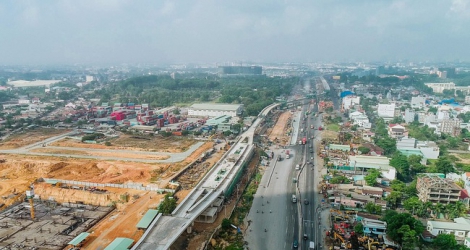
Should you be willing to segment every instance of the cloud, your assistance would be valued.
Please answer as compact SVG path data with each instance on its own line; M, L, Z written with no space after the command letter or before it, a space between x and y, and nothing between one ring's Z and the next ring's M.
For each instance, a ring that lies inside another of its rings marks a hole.
M265 61L320 60L328 61L341 60L384 60L405 57L409 59L455 58L470 59L470 52L466 48L470 32L470 4L468 0L435 0L431 3L427 0L356 1L262 0L219 1L213 0L150 1L70 0L50 1L0 1L0 34L9 39L0 39L0 64L23 63L91 63L154 62L158 63L183 62Z

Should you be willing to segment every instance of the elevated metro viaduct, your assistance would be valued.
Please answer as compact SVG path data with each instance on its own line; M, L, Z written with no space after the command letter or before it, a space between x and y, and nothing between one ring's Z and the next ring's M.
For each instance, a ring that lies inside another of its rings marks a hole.
M257 127L262 123L265 116L273 109L280 105L277 103L269 106L262 110L257 119L249 129L242 134L231 149L224 154L220 161L216 164L212 168L199 183L178 206L170 216L166 216L158 215L138 242L133 246L132 250L142 249L143 250L163 250L169 249L176 239L186 230L190 233L194 222L204 211L223 197L229 196L233 191L244 170L253 156L254 150L253 138Z

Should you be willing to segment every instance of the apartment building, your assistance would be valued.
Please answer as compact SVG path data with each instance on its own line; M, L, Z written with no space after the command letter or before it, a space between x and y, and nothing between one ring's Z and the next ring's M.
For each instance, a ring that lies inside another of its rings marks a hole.
M451 82L446 82L448 83L425 83L425 85L431 88L432 88L433 92L436 93L443 93L444 90L454 90L455 88L455 83Z
M446 204L453 203L457 202L461 194L461 188L455 184L452 180L443 178L436 174L422 174L418 176L417 184L418 198L423 202L432 202L433 204L440 203Z
M441 121L440 128L440 132L442 133L449 134L453 136L459 136L461 132L460 126L460 122L461 123L459 119L453 118L455 119L446 119Z
M398 124L389 124L388 129L388 134L390 138L394 138L395 139L399 138L406 137L408 136L408 132L406 131L405 127L402 126Z

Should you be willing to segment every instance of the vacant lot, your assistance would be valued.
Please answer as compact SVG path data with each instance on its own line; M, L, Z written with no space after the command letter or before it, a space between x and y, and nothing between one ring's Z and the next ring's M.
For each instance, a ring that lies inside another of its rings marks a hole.
M5 140L0 143L0 149L11 149L18 148L34 143L44 140L51 137L63 134L71 131L69 130L49 128L37 128L39 129L30 130L10 136Z
M124 134L120 134L120 136L110 140L111 146L107 146L103 144L91 144L83 143L80 141L68 138L50 144L51 146L72 147L84 148L107 149L121 149L141 151L161 152L178 153L188 150L190 146L194 144L196 140L176 136L166 137L155 135L157 136L151 136L147 135L137 136Z

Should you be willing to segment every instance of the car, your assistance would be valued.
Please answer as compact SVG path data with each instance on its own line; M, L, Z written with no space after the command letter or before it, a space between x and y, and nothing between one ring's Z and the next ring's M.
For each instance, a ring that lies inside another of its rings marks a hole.
M309 203L309 202L306 198L304 201L305 206L306 205L310 204Z
M293 243L293 248L297 249L299 245L297 240L294 240Z
M304 240L308 240L308 235L306 234L304 234L303 237Z

